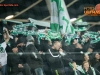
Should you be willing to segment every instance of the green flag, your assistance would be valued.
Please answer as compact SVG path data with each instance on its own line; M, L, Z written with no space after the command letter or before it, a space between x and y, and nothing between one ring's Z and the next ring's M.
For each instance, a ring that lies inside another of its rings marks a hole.
M59 0L51 0L51 22L50 27L52 31L54 31L58 32L59 30L59 6L58 8L59 4Z
M61 31L62 34L74 34L74 29L72 25L71 24L70 20L67 9L66 8L64 2L64 0L51 0L51 22L50 27L52 31L57 31L55 32Z

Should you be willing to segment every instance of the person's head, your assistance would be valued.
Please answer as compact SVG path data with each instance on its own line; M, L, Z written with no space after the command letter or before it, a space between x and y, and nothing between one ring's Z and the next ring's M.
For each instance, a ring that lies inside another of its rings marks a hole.
M11 48L13 53L17 53L18 51L18 49L16 45L13 45L12 48Z
M34 45L33 44L29 44L26 48L26 50L24 51L29 52L36 52L36 49Z
M87 51L88 52L92 53L93 51L93 49L92 48L88 48Z
M100 55L97 51L94 56L94 57L96 60L100 60Z
M82 49L82 45L78 43L76 44L76 48Z
M17 38L18 36L17 45L18 46L22 47L25 46L26 42L26 36L22 35L18 35Z
M17 46L21 47L25 46L25 40L26 42L25 38L21 37L22 38L18 38L17 42Z
M83 61L82 66L85 70L88 69L89 69L90 65L88 61Z
M34 40L33 36L29 35L26 37L28 43L29 42L33 42L33 44L35 40Z
M61 42L57 41L56 40L53 44L52 48L58 50L61 48Z
M77 44L79 42L75 39L72 39L71 42L71 44Z
M89 55L88 54L84 54L84 58L83 56L84 61L89 61Z
M22 43L17 44L17 46L23 47L25 45L22 41Z

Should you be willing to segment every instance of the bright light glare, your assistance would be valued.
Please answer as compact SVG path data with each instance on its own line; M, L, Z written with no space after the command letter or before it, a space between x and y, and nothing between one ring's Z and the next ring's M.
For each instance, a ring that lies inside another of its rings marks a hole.
M14 15L10 15L5 18L6 19L10 19L14 17Z
M77 18L74 18L70 19L70 22L74 22L76 19Z

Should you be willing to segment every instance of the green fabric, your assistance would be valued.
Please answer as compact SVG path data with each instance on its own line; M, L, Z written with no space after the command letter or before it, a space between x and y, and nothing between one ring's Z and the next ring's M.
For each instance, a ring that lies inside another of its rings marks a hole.
M77 70L78 70L84 74L85 74L84 70L83 70L82 66L77 65Z
M61 37L60 32L56 32L48 31L48 37L51 39L61 39Z
M61 32L52 32L50 29L47 34L47 35L44 33L39 33L38 36L38 40L43 39L41 38L45 38L45 40L47 40L51 41L51 39L62 39L60 33Z
M58 15L59 12L59 6L58 8L59 4L59 0L51 0L51 20L50 27L52 31L60 32L59 31L59 18L58 20L59 14Z
M74 68L72 64L70 62L69 65L71 68ZM77 75L78 75L76 71L77 70L74 70L74 74Z
M86 31L88 29L85 27L79 27L74 29L76 30L74 31Z
M77 75L78 75L75 69L74 74Z
M74 31L75 33L74 28L71 24L69 20L68 21L69 16L67 16L64 8L65 7L65 3L64 5L63 2L65 0L51 0L51 22L50 27L52 31L56 31L57 32L61 31L63 35L64 34L69 33L67 34L72 33L73 35ZM67 13L68 13L68 12L67 11Z
M57 75L59 75L58 70L55 70L56 74Z
M69 65L72 69L73 67L73 66L69 61Z
M50 27L52 30L53 31L57 31L58 33L59 29L59 25L55 23L52 23L50 26Z
M32 26L36 28L36 26L32 23L25 23L27 24L23 24L14 26L14 27L10 34L13 35L23 34L24 35L36 35L38 33L32 30L25 30L25 27L30 26Z
M82 41L85 42L85 40L87 37L91 38L90 44L91 42L91 44L96 43L100 41L100 37L98 32L89 31L85 33L82 37Z
M77 66L77 69L84 74L85 74L84 70L83 70L82 66ZM90 66L91 69L93 73L93 75L96 75L94 68Z
M96 75L96 73L93 67L89 67L92 69L93 73L93 75Z

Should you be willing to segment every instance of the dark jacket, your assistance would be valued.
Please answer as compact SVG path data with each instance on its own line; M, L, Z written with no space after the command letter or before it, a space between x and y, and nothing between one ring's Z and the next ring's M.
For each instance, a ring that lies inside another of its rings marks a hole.
M89 68L89 70L87 72L85 72L85 74L83 72L82 75L94 75L93 72L91 68ZM85 70L84 71L85 71Z
M92 61L92 66L98 70L99 72L100 70L100 60L96 61L94 58Z
M51 67L52 69L63 68L64 67L61 59L59 55L59 52L58 51L51 48L52 49L48 49L48 51L46 55L47 63L48 61L49 67Z
M28 63L30 67L34 69L37 68L42 68L43 64L43 63L42 59L34 45L31 44L27 46L25 56L26 54L26 63ZM34 55L34 53L35 53L35 54Z
M20 57L20 55L16 53L17 54L12 53L8 55L8 63L7 63L9 67L11 67L12 72L14 72L18 71L18 64L22 64Z
M67 74L70 75L75 75L75 71L71 68L68 68L68 70ZM77 75L84 75L78 70L76 70Z
M84 74L83 71L82 73L80 69L80 72L83 74L81 75L100 75L100 74L95 68L91 67L90 66L88 70L87 73L83 67ZM94 74L94 73L95 73L96 74Z
M85 52L87 52L88 48L92 47L91 46L90 41L86 42L85 42L83 46L84 53Z
M89 75L87 74L92 75L93 75L93 72L90 68L87 73L86 71L85 74L85 75Z
M46 40L40 40L40 50L44 52L47 52L48 46L49 48L48 41Z

